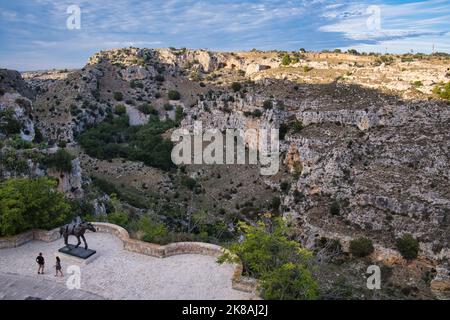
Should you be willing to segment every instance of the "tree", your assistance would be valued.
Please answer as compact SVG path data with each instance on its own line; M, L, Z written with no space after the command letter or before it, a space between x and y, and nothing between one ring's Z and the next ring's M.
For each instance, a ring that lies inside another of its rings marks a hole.
M228 262L241 262L245 273L260 280L262 297L266 299L313 299L317 297L317 283L312 274L311 269L311 263L312 253L300 247L298 243L288 239L287 235L289 230L284 222L280 217L266 222L260 221L255 225L250 225L243 222L239 222L239 227L243 234L244 238L242 242L232 244L229 248L229 252L223 255L218 259L219 263Z
M287 53L285 53L282 59L282 65L286 66L290 65L292 61L289 54Z
M397 240L397 247L403 257L407 260L412 260L416 258L417 258L419 250L419 242L410 234L406 234Z
M66 201L63 194L56 190L57 185L57 181L44 177L46 178L28 179L8 179L0 184L0 235L5 236L11 236L32 228L50 229L60 225L67 221L70 216L70 206Z
M352 240L350 243L350 253L355 256L358 257L364 257L370 255L374 250L373 244L371 239L366 238L357 238L359 239Z

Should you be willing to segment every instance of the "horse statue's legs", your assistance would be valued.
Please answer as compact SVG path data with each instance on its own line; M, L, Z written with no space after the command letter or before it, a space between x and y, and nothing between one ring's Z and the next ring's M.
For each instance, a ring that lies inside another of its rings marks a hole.
M88 247L85 237L84 236L84 235L81 235L81 237L85 245L85 248L87 251Z
M64 242L67 247L68 244L68 234L64 234Z
M78 241L78 242L75 248L78 248L81 243L80 238L80 236L76 236Z

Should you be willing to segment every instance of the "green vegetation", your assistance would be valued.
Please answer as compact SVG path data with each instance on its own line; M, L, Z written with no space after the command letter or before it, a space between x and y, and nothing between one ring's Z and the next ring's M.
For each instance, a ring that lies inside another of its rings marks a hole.
M137 223L139 231L143 232L142 240L147 242L154 243L159 243L164 242L164 240L168 235L168 231L164 223L157 221L149 216L142 216Z
M279 211L278 210L281 204L281 200L280 197L276 196L274 197L273 197L270 204L270 208L275 211Z
M282 58L282 62L281 62L283 66L287 66L291 64L292 61L290 55L287 53L285 53Z
M273 102L270 100L266 100L265 102L264 100L263 107L266 110L272 109L273 107Z
M171 141L163 138L161 135L169 129L175 126L175 122L170 120L165 121L161 121L156 117L151 117L148 124L140 126L129 126L128 116L121 116L102 123L87 130L78 137L78 141L90 156L100 159L104 159L123 158L135 161L143 161L146 165L166 170L168 170L174 166L171 160L171 151L173 146Z
M240 83L238 82L234 82L231 84L231 88L234 92L238 92L240 91L242 87Z
M70 216L70 206L66 201L63 194L56 191L57 181L47 178L39 178L37 179L9 179L0 183L0 236L10 236L33 228L52 229L64 223Z
M337 201L333 201L330 207L330 213L333 215L340 215L340 206L338 202Z
M157 110L150 104L148 103L144 103L139 106L138 105L138 110L147 115L158 115L158 114Z
M115 114L121 116L121 115L125 115L126 113L126 109L125 105L121 104L119 104L115 106L114 111Z
M415 81L411 84L413 84L413 86L418 87L422 87L423 85L422 81Z
M164 109L167 111L172 111L174 108L174 106L168 103L164 104Z
M14 117L14 112L11 110L1 110L0 113L0 131L5 133L7 135L19 134L21 130L22 126L20 122Z
M262 298L267 299L293 300L308 299L315 299L318 295L318 285L311 272L311 263L312 253L300 247L298 243L287 238L289 231L281 217L266 222L260 221L254 226L241 222L239 226L245 238L242 242L232 244L229 248L230 253L226 253L219 258L219 263L228 262L236 262L240 261L243 265L245 274L259 279Z
M373 244L371 240L367 238L357 238L359 239L352 240L350 243L350 252L353 256L358 257L365 257L371 254L374 250Z
M448 84L441 84L434 87L433 92L433 93L437 94L440 98L448 100L450 100L450 82L446 83Z
M175 90L170 90L168 93L168 98L171 100L180 100L181 96L179 92Z
M114 92L114 94L113 95L115 100L118 101L122 101L123 99L123 94L120 92Z
M71 172L72 168L72 161L75 157L70 154L70 153L63 149L59 149L55 154L50 154L47 158L45 163L48 167L53 168L59 171L60 172Z
M419 250L419 242L410 234L406 234L397 240L397 247L402 256L407 260L412 260L416 258L417 258Z

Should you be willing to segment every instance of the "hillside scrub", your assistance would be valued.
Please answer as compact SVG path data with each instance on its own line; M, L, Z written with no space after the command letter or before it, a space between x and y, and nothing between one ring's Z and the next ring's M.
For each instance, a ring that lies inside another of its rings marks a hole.
M230 262L242 262L245 274L256 278L260 280L261 295L264 299L296 300L305 299L315 299L318 295L318 286L316 281L313 276L311 269L311 263L312 253L309 251L300 247L298 243L289 239L287 235L289 230L284 221L280 218L276 218L268 221L259 221L256 225L252 225L242 222L239 225L244 237L242 242L232 244L229 248L230 253L226 253L219 258L219 263Z
M150 166L164 170L168 170L174 166L171 160L171 151L173 146L171 141L163 138L161 135L169 129L176 125L174 121L169 120L165 121L161 121L156 117L151 117L148 124L139 126L129 126L128 116L121 116L95 126L85 131L78 137L78 141L90 156L103 160L117 158L123 158L135 161L141 161Z

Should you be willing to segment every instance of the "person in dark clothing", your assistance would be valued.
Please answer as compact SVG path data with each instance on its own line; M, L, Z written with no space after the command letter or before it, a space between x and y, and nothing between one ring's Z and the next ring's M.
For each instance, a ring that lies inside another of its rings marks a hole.
M63 273L62 272L61 262L59 257L57 255L56 260L55 268L56 270L55 277L59 276L57 275L60 274L62 278L63 277L64 277Z
M45 260L43 256L42 257L42 253L39 253L38 258L37 256L36 261L38 265L38 274L44 274L44 270Z

